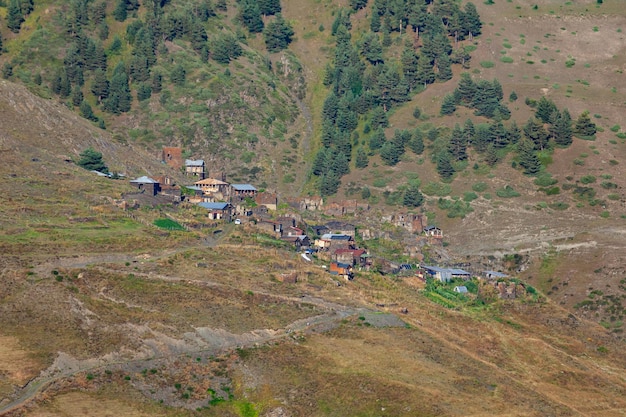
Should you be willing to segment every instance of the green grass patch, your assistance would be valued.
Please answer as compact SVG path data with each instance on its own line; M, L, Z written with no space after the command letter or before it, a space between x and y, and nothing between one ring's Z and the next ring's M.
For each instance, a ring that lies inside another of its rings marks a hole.
M181 231L185 230L185 228L177 222L168 218L161 218L154 221L153 224L158 227L163 229L170 230L181 230Z
M486 183L482 182L479 182L472 185L472 190L476 192L483 192L487 190L488 189L488 185Z
M493 61L481 61L480 64L481 67L486 68L492 68L496 65L495 64Z
M451 193L452 189L450 185L436 182L430 182L421 189L423 193L429 196L441 196L439 197L447 196Z
M500 59L501 62L506 63L513 63L514 61L512 57L506 56L502 56Z

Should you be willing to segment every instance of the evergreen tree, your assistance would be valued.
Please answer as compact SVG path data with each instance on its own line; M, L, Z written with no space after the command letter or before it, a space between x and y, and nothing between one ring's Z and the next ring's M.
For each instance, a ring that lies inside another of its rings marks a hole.
M583 136L593 136L597 132L597 128L595 124L591 120L588 111L584 111L578 118L575 125L575 131L578 135Z
M499 122L492 123L489 128L490 142L496 149L500 149L506 147L509 143L509 132L502 123L503 122L497 121Z
M420 207L424 201L424 197L420 191L417 185L413 184L409 184L407 188L403 197L403 205L409 207L413 208Z
M369 144L370 149L372 150L376 150L382 148L382 147L386 142L386 137L384 132L382 128L377 128L370 137Z
M467 159L467 142L464 135L462 130L459 124L455 124L455 125L452 131L448 145L448 150L451 156L454 160L461 161Z
M2 77L5 79L12 77L13 73L13 66L10 62L6 62L3 66L2 71Z
M450 179L454 175L455 171L452 165L451 161L451 157L449 153L445 152L441 152L437 158L436 163L436 167L437 171L441 177L441 178L445 180Z
M329 167L328 154L327 149L323 147L317 153L313 162L312 169L312 173L317 176L321 176L328 171Z
M394 166L398 163L400 159L401 153L398 147L392 142L387 142L380 148L380 154L381 158L385 164L390 166Z
M322 197L323 197L335 194L339 188L340 184L340 178L333 171L329 171L323 175L321 180L320 187L320 193Z
M19 0L20 8L22 15L25 16L29 15L34 9L34 0Z
M71 97L73 106L78 106L83 102L84 98L83 94L80 88L76 87L72 92Z
M361 55L371 64L375 65L383 62L383 49L378 37L375 33L367 32L363 37L360 44Z
M469 2L464 5L464 28L470 36L470 40L474 36L478 36L481 32L482 24L478 13L474 4Z
M21 25L24 21L24 16L21 10L19 0L10 0L7 10L6 20L7 26L13 33L19 33Z
M171 82L175 84L180 86L184 85L186 78L186 71L183 65L179 64L173 68L171 73L170 76Z
M107 98L109 94L109 82L106 77L106 74L101 70L99 69L94 72L94 77L91 86L90 90L97 99L98 103Z
M443 99L441 106L440 113L442 115L449 115L453 114L456 110L456 100L454 95L452 94L446 94Z
M423 153L424 149L423 135L422 131L417 128L413 130L413 132L412 136L408 144L409 148L417 155L421 155Z
M540 121L534 118L529 118L528 122L524 125L523 129L525 137L530 140L535 144L535 149L543 149L547 146L549 138L549 134L545 129Z
M472 120L468 118L465 122L463 126L463 134L468 145L472 143L474 139L475 133L475 128L474 124Z
M497 151L494 145L490 143L487 147L484 158L485 158L485 163L491 167L493 167L498 161L498 156Z
M91 107L86 101L82 101L80 104L79 108L81 116L88 120L95 121L97 121L98 118L95 116Z
M281 7L280 0L258 0L258 3L261 14L266 16L269 15L274 15L281 12Z
M425 88L427 84L431 84L435 81L436 77L433 68L433 62L430 58L423 54L420 54L418 59L417 80L416 78L417 83L422 84Z
M453 75L451 65L450 57L447 54L442 55L436 60L438 72L436 76L439 81L443 82L451 79Z
M112 78L111 77L109 96L105 101L104 109L109 112L116 114L127 112L131 109L132 99L125 64L121 60L114 70Z
M543 95L538 102L537 105L535 114L536 118L545 123L550 123L552 114L557 111L556 105L550 100L549 100Z
M116 3L115 8L113 12L113 16L116 21L123 22L126 20L127 16L127 11L126 4L125 0L117 0Z
M144 83L141 83L137 89L137 97L138 101L142 101L146 100L150 98L152 93L152 88L148 85Z
M388 127L389 123L387 115L385 111L382 106L378 106L373 109L371 116L371 124L372 128L384 127Z
M522 136L522 133L516 122L514 120L508 130L508 142L514 144L518 143Z
M462 73L461 78L455 92L458 96L461 102L467 104L465 105L472 103L474 99L476 93L477 87L471 77L469 73Z
M512 91L509 96L509 101L512 102L516 101L518 98L518 97L515 91Z
M257 2L253 0L243 0L240 4L240 12L239 17L242 22L244 26L246 26L251 33L260 33L264 30L264 25L263 21L261 17L261 12Z
M370 22L370 30L373 32L378 33L381 29L381 19L380 15L375 7L373 7Z
M334 172L340 179L340 177L349 173L349 162L347 156L342 152L336 152L330 163L330 170Z
M93 170L98 171L104 173L108 173L108 168L104 162L102 154L90 147L85 150L79 154L80 158L77 162L77 165L87 170Z
M418 75L418 65L419 59L411 43L407 43L403 51L401 58L402 70L404 78L408 85L410 90L412 90L416 87L417 83Z
M478 124L475 129L475 133L472 141L474 149L479 152L485 152L490 141L490 134L488 126L483 124Z
M364 148L358 148L356 155L355 162L355 167L359 169L362 169L367 167L369 162L367 154L363 149Z
M523 169L524 174L529 175L536 175L540 171L542 166L535 151L535 145L532 141L528 139L524 139L519 142L518 146L519 164Z
M2 34L0 32L0 54L1 56L4 51L3 46Z
M284 20L280 13L276 15L275 19L268 24L263 31L266 47L269 52L277 52L286 48L291 43L293 35L295 34L290 24Z
M553 126L553 132L554 138L556 145L561 147L565 147L569 146L572 142L573 131L572 130L572 122L570 114L568 110L564 109L559 115Z

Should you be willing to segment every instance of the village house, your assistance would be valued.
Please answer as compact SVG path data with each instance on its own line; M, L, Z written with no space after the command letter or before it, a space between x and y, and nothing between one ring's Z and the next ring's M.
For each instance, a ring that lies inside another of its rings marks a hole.
M196 185L188 185L183 187L185 192L183 196L185 201L196 204L203 201L202 199L203 193L202 188Z
M256 228L260 230L277 238L282 237L283 232L281 224L275 221L270 220L266 219L257 219L256 224Z
M354 249L354 241L352 237L348 235L338 234L325 234L320 237L320 239L315 240L315 246L319 248L324 251L333 251L337 249Z
M137 187L140 191L152 196L157 195L160 190L160 186L159 182L153 179L146 176L143 176L136 179L129 181L133 186Z
M253 198L257 195L258 191L255 187L249 184L231 184L231 192L233 197L245 198L248 197Z
M161 161L179 172L183 167L182 148L178 147L163 147L161 155Z
M230 221L232 214L232 207L229 203L223 202L202 202L197 205L207 210L207 215L210 220L221 220Z
M348 264L334 261L330 263L329 273L333 275L337 275L347 280L352 280L353 278L352 266Z
M494 271L483 271L483 277L488 280L500 279L504 278L508 278L508 275L500 272Z
M321 236L325 234L330 233L330 229L327 226L323 225L318 225L314 226L311 226L311 228L315 236Z
M427 226L427 219L425 215L421 214L417 214L404 212L400 212L384 217L383 220L387 221L395 226L403 228L408 231L412 233L422 233Z
M348 235L354 238L356 234L356 227L351 224L338 221L332 221L327 223L326 222L326 226L330 231L330 233Z
M296 227L296 220L294 217L288 216L280 216L276 218L277 222L281 223L284 232L287 228L292 227Z
M181 201L181 189L174 181L171 177L164 175L153 178L159 183L159 189L158 193L162 195L166 196L170 198L174 201Z
M277 194L268 192L259 192L255 197L255 201L258 206L265 206L269 210L273 211L277 210L278 203L278 199Z
M431 266L422 265L421 267L428 276L429 274L431 278L438 280L441 282L449 282L453 279L459 279L468 280L472 277L470 273L461 269L453 268L446 268Z
M369 258L369 256L365 250L361 249L336 249L332 255L332 259L335 261L352 265L357 265L363 267L367 265L367 261Z
M287 203L292 207L301 211L314 211L321 210L323 205L323 201L322 197L318 196L308 196L310 197L294 198L287 199Z
M205 178L205 164L204 160L195 160L185 159L185 175L190 176L199 177L201 180Z
M441 229L435 226L430 225L432 226L427 226L424 230L425 235L428 236L438 238L443 238L443 234Z
M211 178L206 178L195 182L194 184L202 189L203 195L203 201L208 202L224 201L228 199L229 195L229 184L223 181L217 179Z
M283 236L282 235L281 240L288 242L292 244L295 250L299 251L310 247L310 239L305 235L299 235L297 236Z

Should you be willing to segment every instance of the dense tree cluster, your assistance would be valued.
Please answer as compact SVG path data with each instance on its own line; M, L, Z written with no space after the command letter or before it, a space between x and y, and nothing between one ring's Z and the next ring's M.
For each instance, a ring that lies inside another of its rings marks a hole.
M475 109L475 115L502 120L506 120L510 118L510 110L502 103L503 95L502 86L496 78L491 82L487 80L480 80L476 83L468 73L463 73L457 87L452 94L446 95L442 103L440 114L445 115L452 114L456 109L456 105L461 105Z
M319 152L312 174L319 176L320 192L325 195L334 193L339 185L343 170L327 169L338 164L324 166L321 162L328 159L328 155L350 162L355 151L358 158L354 163L357 168L362 167L366 157L374 152L379 152L384 164L397 165L407 146L417 153L423 153L424 145L421 133L415 138L410 132L396 132L390 140L386 139L383 129L389 125L388 112L434 82L449 80L452 76L451 65L456 64L466 65L470 57L456 42L480 33L481 24L474 5L468 2L462 10L454 0L440 1L429 10L425 1L375 0L372 6L370 31L363 34L357 42L352 41L350 16L352 11L365 7L368 1L350 1L351 10L340 10L336 15L331 29L336 41L333 62L325 67L324 84L330 90L322 108L323 124L321 139L323 148ZM361 120L365 125L363 132L367 136L368 151L361 149L364 144L350 139ZM385 56L393 41L395 37L403 46L400 59ZM333 176L333 181L325 181L325 176Z

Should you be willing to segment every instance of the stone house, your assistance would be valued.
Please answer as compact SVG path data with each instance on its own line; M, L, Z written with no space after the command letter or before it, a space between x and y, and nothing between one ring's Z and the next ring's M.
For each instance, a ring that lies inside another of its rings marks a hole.
M225 182L218 179L210 178L206 178L195 182L194 184L202 189L203 195L203 199L208 202L221 201L228 200L229 194L229 184Z
M146 176L143 176L136 179L130 181L131 185L135 186L139 190L149 195L154 196L158 194L160 190L160 186L159 182L153 179Z
M178 147L163 147L161 154L161 161L179 172L183 167L182 148Z
M232 207L229 203L223 202L202 202L197 205L207 210L207 217L211 220L221 220L230 221L232 217Z
M201 180L205 178L205 164L204 160L197 160L185 159L185 174L188 176L199 177Z
M265 206L269 210L273 211L277 210L278 202L278 198L276 193L264 192L259 192L255 197L255 201L258 206Z

